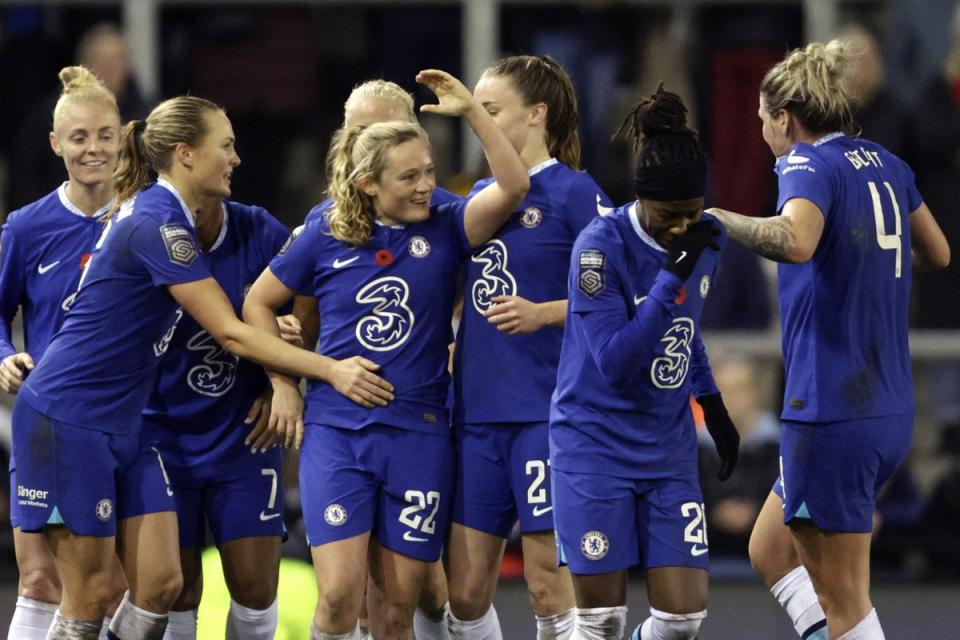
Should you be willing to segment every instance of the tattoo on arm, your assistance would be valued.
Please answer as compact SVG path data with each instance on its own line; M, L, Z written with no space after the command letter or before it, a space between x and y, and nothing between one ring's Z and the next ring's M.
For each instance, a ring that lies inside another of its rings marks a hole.
M791 262L796 248L796 237L790 217L779 216L767 218L755 218L728 212L717 215L725 226L730 237L747 248L768 259L780 262Z

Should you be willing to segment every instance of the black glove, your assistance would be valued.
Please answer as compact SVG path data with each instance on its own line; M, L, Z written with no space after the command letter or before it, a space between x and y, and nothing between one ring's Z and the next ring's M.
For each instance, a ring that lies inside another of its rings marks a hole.
M724 481L731 476L737 463L740 439L736 426L732 421L722 400L721 394L718 392L698 397L697 401L703 409L706 426L709 433L715 444L716 449L721 461L721 467L718 474L719 480Z
M664 269L685 281L690 277L701 254L708 247L719 251L719 246L715 238L721 234L720 230L710 221L701 220L701 221L689 226L684 234L677 236L673 238Z

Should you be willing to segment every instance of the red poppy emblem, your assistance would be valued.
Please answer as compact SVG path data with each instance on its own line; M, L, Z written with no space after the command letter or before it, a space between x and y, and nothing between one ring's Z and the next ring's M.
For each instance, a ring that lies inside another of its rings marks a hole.
M393 258L392 254L388 249L384 248L377 251L375 255L375 260L378 265L383 266L389 265L393 262Z
M682 305L686 301L687 297L687 293L685 287L681 287L679 294L675 297L675 304Z

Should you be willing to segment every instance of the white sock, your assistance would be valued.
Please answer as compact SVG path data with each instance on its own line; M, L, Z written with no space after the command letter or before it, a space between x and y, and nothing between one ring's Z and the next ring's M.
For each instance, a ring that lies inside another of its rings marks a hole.
M8 640L44 640L54 620L57 609L57 605L26 597L21 596L17 598L16 607L8 629Z
M626 623L627 607L623 606L613 607L576 609L576 625L571 640L620 640L623 635Z
M414 638L417 640L450 640L450 637L447 626L447 616L449 612L449 604L445 604L443 615L437 620L430 619L422 609L418 608L415 613L413 622Z
M321 631L317 629L315 625L311 625L311 640L361 640L362 637L359 625L359 623L354 629L344 634L334 634Z
M273 640L278 624L278 614L277 597L267 609L260 610L244 607L232 599L226 625L226 640Z
M535 616L537 625L537 640L569 640L573 633L576 621L576 609L572 608L564 612L551 616L543 617L539 616Z
M101 622L83 621L64 618L60 615L59 609L57 609L53 620L47 633L46 638L50 640L97 640L101 626Z
M108 640L109 627L113 618L109 616L104 616L103 620L98 638L98 640Z
M771 588L771 592L781 606L789 616L798 635L804 640L827 640L828 636L825 615L821 607L808 572L803 566L799 566L783 577Z
M707 610L686 614L673 614L661 611L651 607L650 610L651 616L646 619L638 630L633 633L634 640L690 640L695 638L703 620L707 615Z
M836 640L884 640L885 638L875 609L872 609L857 625L841 636Z
M502 640L502 634L498 617L494 606L491 604L487 611L478 619L470 621L459 620L452 612L448 612L448 628L450 640Z
M168 615L149 612L133 605L129 599L129 590L124 595L122 602L115 612L109 629L110 633L122 640L134 639L139 640L162 640L168 620Z
M168 621L166 629L164 633L163 640L196 640L197 634L197 625L198 609L192 609L185 611L171 611L168 615Z

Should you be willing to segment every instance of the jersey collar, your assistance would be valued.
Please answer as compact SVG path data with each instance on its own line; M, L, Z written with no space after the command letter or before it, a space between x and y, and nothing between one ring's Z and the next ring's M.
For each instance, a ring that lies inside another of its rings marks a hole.
M538 173L554 165L558 164L558 160L552 157L547 160L533 167L528 170L528 175L532 177Z
M59 199L63 207L71 213L84 218L88 217L85 213L75 206L69 199L67 192L68 180L60 186L57 191ZM93 219L98 219L106 215L115 205L115 199L112 199L108 204L95 212L89 217Z
M221 201L221 207L223 215L221 228L217 238L207 253L211 253L221 246L227 234L228 224L228 210L225 201Z
M175 186L164 178L158 178L157 184L171 192L180 204L183 212L191 226L195 228L196 226L195 215L189 208Z
M824 144L844 135L844 133L839 131L835 131L825 135L820 138L812 143L813 147L818 147Z
M660 246L642 227L639 220L637 209L639 204L635 200L630 206L628 210L628 216L632 226L641 241L656 250L666 254L667 250Z

